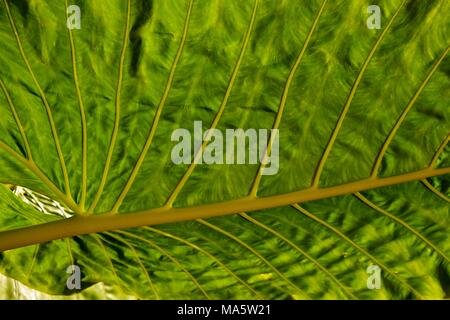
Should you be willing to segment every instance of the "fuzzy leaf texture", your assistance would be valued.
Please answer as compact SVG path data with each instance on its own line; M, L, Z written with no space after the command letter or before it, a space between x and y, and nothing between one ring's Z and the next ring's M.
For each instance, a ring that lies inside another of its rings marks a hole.
M85 297L130 297L150 299L438 299L450 298L450 150L448 144L450 137L450 1L444 0L312 0L154 0L64 1L0 0L0 272L10 278L1 281L0 296L15 297L9 281L53 295L81 294ZM171 133L178 128L193 130L193 121L202 121L205 128L280 129L279 174L261 175L261 165L173 165ZM66 288L67 267L74 264L81 267L83 292L77 293ZM367 288L368 266L376 265L381 269L382 287L373 291ZM81 8L81 29L67 29L67 8L73 4ZM378 5L381 9L381 29L367 28L368 5ZM96 292L98 285L108 288L109 295ZM23 188L28 191L28 198L15 195Z

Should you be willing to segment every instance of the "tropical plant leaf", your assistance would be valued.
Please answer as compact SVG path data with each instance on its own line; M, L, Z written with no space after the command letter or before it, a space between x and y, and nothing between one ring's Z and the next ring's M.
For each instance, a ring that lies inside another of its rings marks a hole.
M450 82L450 3L444 0L428 1L210 1L192 0L39 2L2 0L0 12L1 66L0 83L0 199L0 272L29 286L50 294L72 294L66 285L68 265L81 266L83 289L101 282L119 289L119 295L143 298L311 298L315 299L338 298L446 298L450 290L449 196ZM269 176L262 175L263 165L175 165L171 160L171 133L178 128L193 130L194 121L202 121L204 128L280 129L279 173ZM381 270L384 284L380 290L368 290L366 268L376 264ZM375 4L382 8L382 29L367 29L367 6ZM81 30L67 29L68 7L75 4L81 8Z

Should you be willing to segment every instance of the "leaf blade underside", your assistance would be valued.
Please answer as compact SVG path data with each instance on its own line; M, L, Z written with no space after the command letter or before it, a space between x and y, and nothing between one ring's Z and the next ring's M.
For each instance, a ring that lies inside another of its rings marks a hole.
M82 266L84 286L102 282L121 287L123 292L141 298L328 298L445 298L449 291L449 219L448 148L450 125L449 2L377 1L383 9L383 29L370 31L365 24L366 1L213 1L113 1L107 4L80 1L83 29L66 31L66 0L49 4L3 0L0 15L0 38L3 43L1 81L0 181L6 185L23 186L58 200L75 213L75 218L60 220L40 214L2 188L0 250L14 249L0 254L0 271L36 289L55 294L70 294L65 285L65 267L74 263ZM194 120L201 120L206 128L274 128L280 130L280 173L262 177L260 165L174 165L170 159L172 131L181 126L191 130ZM370 264L379 264L383 273L383 290L367 290L365 268ZM358 217L359 210L372 218L365 221ZM48 276L49 266L58 272ZM351 259L340 259L348 251ZM125 231L110 230L139 227Z

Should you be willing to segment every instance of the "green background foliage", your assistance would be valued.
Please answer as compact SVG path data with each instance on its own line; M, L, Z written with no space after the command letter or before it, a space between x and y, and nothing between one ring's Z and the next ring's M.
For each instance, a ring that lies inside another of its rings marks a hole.
M75 214L126 214L164 206L189 167L171 163L171 133L180 126L192 130L194 121L201 120L207 128L218 118L217 129L280 128L280 172L275 176L262 176L255 201L265 197L308 189L317 177L319 190L368 179L398 176L429 169L450 167L450 150L445 148L450 136L450 56L450 2L446 0L402 1L227 0L65 1L0 1L0 183L0 230L6 231L62 219L58 216L46 215L13 194L7 185L23 186L80 210ZM229 216L83 235L0 252L0 273L50 295L73 294L66 288L67 266L74 264L81 266L83 287L106 285L119 298L131 296L146 299L395 299L448 298L450 294L450 199L449 174L341 196ZM222 203L248 196L258 173L259 165L197 165L174 198L173 207L189 207ZM374 31L366 28L367 7L374 3L382 8L382 28ZM66 29L66 8L73 3L81 7L81 30ZM382 287L378 290L368 290L366 268L374 264L382 269ZM110 294L86 293L88 298L111 298ZM8 286L2 285L0 292L10 299Z

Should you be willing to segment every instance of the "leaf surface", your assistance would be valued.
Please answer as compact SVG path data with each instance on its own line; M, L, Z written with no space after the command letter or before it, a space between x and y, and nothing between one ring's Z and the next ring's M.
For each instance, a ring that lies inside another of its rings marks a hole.
M0 190L0 270L6 275L47 293L68 295L66 267L74 263L82 267L84 288L99 282L120 287L123 294L144 298L351 298L446 298L449 293L449 172L450 33L448 1L375 1L383 10L381 30L369 30L366 25L368 1L146 1L118 0L105 2L77 1L82 13L80 31L66 28L68 1L43 2L2 0L0 11L1 68L0 73L0 183L30 189L30 194L57 202L72 218L42 214L48 209L27 204L4 185ZM263 165L175 165L171 160L171 133L180 127L193 131L194 121L202 121L204 129L280 129L280 169L276 175L261 175ZM382 269L383 287L379 290L367 290L367 266L376 264Z

